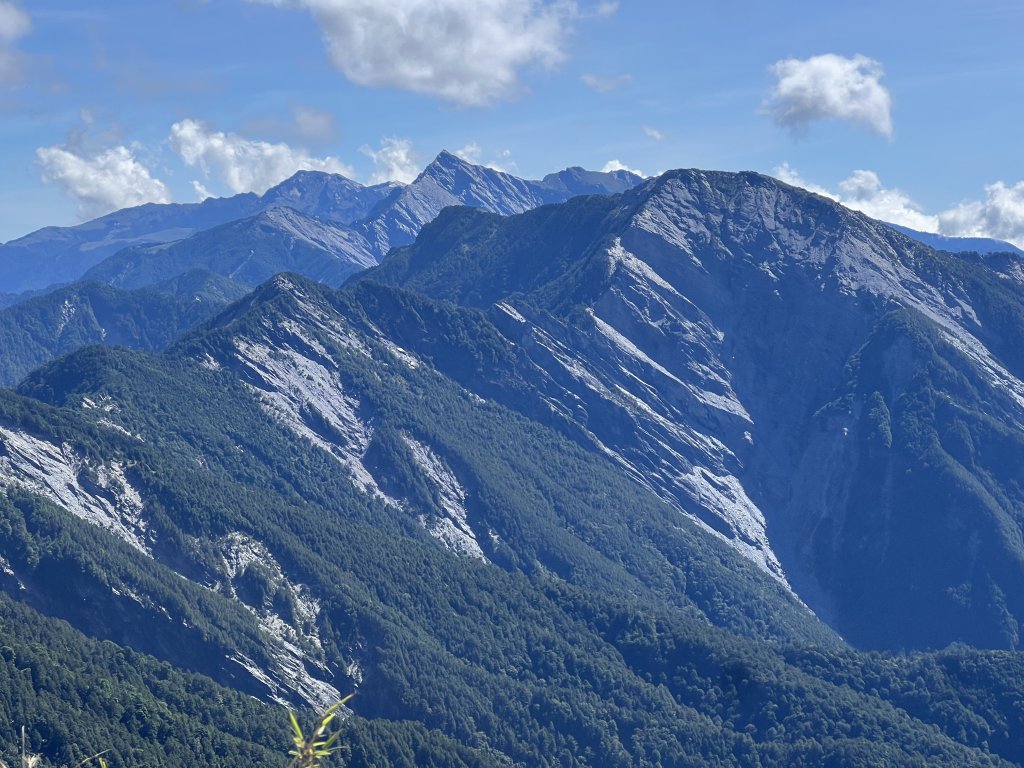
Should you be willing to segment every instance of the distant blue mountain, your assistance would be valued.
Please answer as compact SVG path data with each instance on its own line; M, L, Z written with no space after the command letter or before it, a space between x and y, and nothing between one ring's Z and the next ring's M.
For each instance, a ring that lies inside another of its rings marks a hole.
M546 204L559 203L580 195L620 193L634 187L642 181L641 177L625 171L606 173L573 168L549 175L540 181L523 180L510 174L470 163L448 152L441 152L409 186L397 193L373 215L356 225L381 259L392 247L411 244L424 226L435 219L442 209L452 206L468 206L503 215L518 214Z
M1024 251L1007 242L991 238L969 237L952 237L939 234L922 232L903 226L889 223L889 226L916 240L937 250L942 250L953 253L974 252L981 254L1000 253L1012 253L1024 257Z
M9 294L17 294L79 279L93 266L127 247L174 242L211 228L255 215L272 208L286 206L307 215L347 224L365 217L383 199L393 192L397 185L387 184L366 187L336 174L301 172L260 196L249 193L226 198L212 198L196 204L149 204L121 210L74 227L48 227L0 246L0 290Z
M520 213L543 204L559 202L578 195L619 193L640 183L640 176L622 171L608 173L572 168L546 176L542 181L526 181L492 169L471 164L443 151L410 186L389 182L368 187L336 174L302 171L261 195L243 194L228 198L212 198L198 204L149 204L119 211L75 227L48 227L0 246L0 307L24 300L21 294L79 280L93 268L121 251L183 241L198 233L255 216L275 208L288 208L309 219L321 219L337 232L352 227L341 238L361 245L365 239L370 265L384 256L392 246L410 244L424 225L435 218L443 208L454 205L467 205L506 215ZM230 249L244 248L237 228L223 230L231 236ZM193 257L189 266L220 273L216 266ZM211 259L218 259L216 243L205 237L202 244L211 249ZM255 257L273 268L274 257L254 252ZM138 283L141 278L123 276L120 284ZM285 230L293 229L294 217L286 217ZM294 264L282 263L278 271L296 269ZM260 240L266 242L267 226L262 226ZM356 261L363 259L363 247L359 245ZM270 241L288 239L288 231ZM160 279L172 276L163 268ZM261 273L255 283L270 275ZM321 280L319 274L306 275Z

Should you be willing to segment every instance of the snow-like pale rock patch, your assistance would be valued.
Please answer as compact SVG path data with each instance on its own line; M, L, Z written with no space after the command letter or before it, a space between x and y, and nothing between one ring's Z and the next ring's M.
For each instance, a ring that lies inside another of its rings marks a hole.
M124 465L116 461L105 463L88 462L67 444L58 445L20 431L0 427L0 442L4 450L0 452L0 487L18 487L40 494L87 522L109 531L145 554L151 556L147 540L147 528L142 497L126 478Z
M439 504L446 514L443 518L430 521L421 516L421 522L432 536L439 540L445 547L454 552L487 561L474 532L468 522L468 513L466 507L467 493L455 475L438 455L427 446L407 435L403 435L403 440L409 449L418 468L437 491Z
M236 358L261 385L249 385L265 411L296 434L307 439L330 454L349 470L354 483L364 492L389 501L363 462L372 436L372 428L358 417L359 401L344 391L340 380L329 359L311 360L295 350L273 349L267 345L240 338L235 340ZM325 435L312 428L302 414L314 412L335 432L334 436Z
M735 473L743 468L737 453L747 449L753 424L751 415L732 387L730 371L720 355L725 333L655 268L615 239L606 252L608 288L587 310L587 321L574 327L505 301L495 305L499 323L550 381L544 395L554 411L569 411L570 418L581 418L595 446L634 479L680 511L694 523L722 539L788 587L783 568L768 539L764 514L752 501ZM722 524L708 524L711 516Z
M293 691L314 710L323 710L341 699L342 695L336 687L310 673L309 668L316 669L323 678L333 676L322 660L322 642L317 625L321 605L307 585L291 582L276 559L262 543L244 534L236 532L228 535L220 543L222 570L228 591L237 598L234 583L251 565L256 564L267 572L275 589L286 591L295 609L294 621L288 622L268 606L241 604L258 618L261 631L270 640L275 669L265 670L240 654L232 658L269 689L271 697L284 705L288 705L287 691Z

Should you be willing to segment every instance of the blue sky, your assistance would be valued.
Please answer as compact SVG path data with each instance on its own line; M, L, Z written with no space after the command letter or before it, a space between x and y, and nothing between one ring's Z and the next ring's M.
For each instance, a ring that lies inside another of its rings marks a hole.
M0 242L50 224L65 225L143 200L193 202L203 195L260 190L302 165L342 172L366 183L391 177L405 181L443 148L530 178L574 164L599 169L614 162L650 174L677 167L762 171L815 189L878 217L949 234L985 234L1024 244L1024 155L1018 147L1024 104L1024 3L1014 0L866 1L848 4L779 0L721 0L700 3L647 0L178 0L0 0Z

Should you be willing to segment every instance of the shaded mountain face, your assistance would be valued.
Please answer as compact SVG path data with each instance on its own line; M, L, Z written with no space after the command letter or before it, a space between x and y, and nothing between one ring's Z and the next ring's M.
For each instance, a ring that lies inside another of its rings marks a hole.
M240 298L248 290L221 277L205 272L191 272L171 281L140 290L126 291L95 282L76 283L0 311L0 348L4 349L0 363L0 387L14 386L29 372L54 358L90 344L114 345L149 351L160 350L187 330L212 317L230 303Z
M301 172L260 196L248 193L228 198L211 198L197 204L149 204L119 211L74 227L49 227L0 246L0 283L6 292L15 294L81 278L88 269L121 250L136 245L175 242L199 232L279 207L287 207L312 217L328 219L338 224L348 224L363 218L383 199L394 191L395 185L387 184L366 187L341 176L316 172Z
M161 675L160 696L183 675L199 674L264 700L318 705L355 686L360 692L353 747L368 766L410 749L409 722L418 723L416 760L439 765L640 766L654 764L853 764L1010 765L1023 753L1017 658L960 649L931 657L893 658L852 653L777 581L592 452L460 383L506 371L510 382L528 358L499 333L483 312L368 283L338 293L296 276L279 276L158 357L102 348L82 350L35 373L14 394L0 393L0 494L3 611L43 625L57 616L71 623L58 648L89 647L86 635L136 649L142 675ZM237 742L225 742L220 753L228 765L244 765ZM433 345L416 350L398 343L418 332ZM187 753L175 736L173 765L187 765Z
M0 302L13 302L18 294L78 280L92 268L126 248L135 258L149 246L179 242L201 232L282 208L289 209L336 231L328 239L345 239L346 244L332 243L326 250L336 256L341 249L353 263L361 263L371 252L371 264L385 255L392 244L411 243L419 229L447 205L472 205L503 214L521 212L545 203L560 202L574 195L618 192L641 181L639 177L624 172L602 173L572 169L532 182L470 164L444 152L407 188L395 183L365 186L338 175L303 170L260 196L245 194L193 204L146 205L120 211L74 227L50 227L0 246ZM338 280L337 272L307 253L301 258L281 261L278 253L258 254L265 241L261 233L250 245L258 260L276 263L277 269L249 279L253 286L278 271L294 270L317 279ZM316 224L273 221L267 226L282 225L278 237L306 238L294 229L310 230ZM242 252L244 247L238 243L240 229L218 230L229 238L224 247ZM140 287L154 269L150 265L123 283ZM192 257L192 266L219 272L212 255L208 264ZM206 238L202 246L215 248L219 245ZM175 276L162 269L162 279ZM108 274L109 266L103 266L98 274ZM320 247L319 235L311 238Z
M883 225L820 198L764 177L689 171L668 174L620 197L577 200L506 219L463 210L445 212L411 247L397 251L362 279L390 284L484 311L516 357L518 388L503 401L574 436L784 582L851 641L867 647L939 647L957 639L989 647L1016 648L1024 609L1020 447L1024 445L1024 364L1016 341L1024 328L1024 305L1012 283L983 264L931 250Z
M118 251L135 244L169 242L186 237L198 231L257 213L261 209L257 195L247 194L225 199L209 199L200 204L167 205L149 204L116 212L95 220L73 227L49 227L0 246L0 284L8 293L16 293L79 280L89 268Z
M174 243L125 249L86 272L86 278L125 288L139 288L172 278L195 269L207 270L244 285L254 286L281 272L293 271L332 285L338 285L348 277L377 263L367 243L359 234L343 226L310 217L290 208L274 207L253 217L213 228Z

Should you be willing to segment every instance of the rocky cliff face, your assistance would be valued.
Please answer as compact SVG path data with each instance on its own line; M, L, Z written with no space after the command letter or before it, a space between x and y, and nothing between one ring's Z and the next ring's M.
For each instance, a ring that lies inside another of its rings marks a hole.
M976 261L939 253L834 203L764 177L689 171L671 173L611 202L535 212L506 222L468 213L441 219L407 252L399 252L367 277L488 309L495 324L541 374L526 374L559 423L573 422L597 449L694 520L718 534L785 583L848 636L870 646L941 645L963 636L985 645L1017 646L1016 623L1022 615L1012 584L1022 576L1017 471L1005 459L1021 435L1023 390L1013 339L1021 331L1021 303L1006 278ZM883 416L894 434L864 455L863 441ZM941 403L961 403L970 391L970 416L941 415ZM868 364L863 351L882 343L896 346ZM965 534L986 543L988 558L962 543ZM967 462L948 447L957 441L970 445ZM931 555L913 554L921 536L928 539ZM893 312L914 319L894 332ZM852 380L884 380L874 391ZM918 485L921 475L932 475L933 490ZM998 438L981 424L1003 424ZM547 236L523 238L524 231L546 231ZM881 611L888 619L884 630L874 619Z

